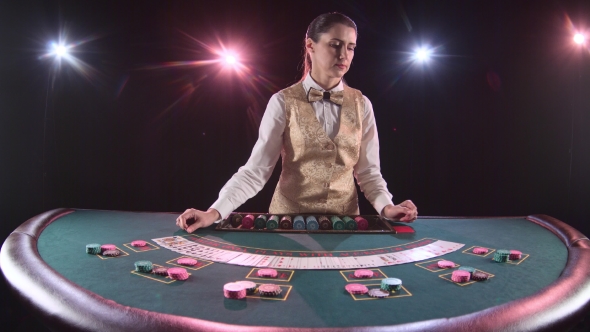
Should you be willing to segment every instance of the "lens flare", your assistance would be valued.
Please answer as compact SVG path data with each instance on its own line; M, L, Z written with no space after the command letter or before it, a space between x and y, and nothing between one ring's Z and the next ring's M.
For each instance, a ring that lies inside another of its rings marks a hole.
M580 45L585 43L585 36L583 34L579 33L576 33L573 39L575 43Z
M416 50L413 57L415 61L424 62L428 61L430 58L433 52L432 49L430 49L426 47L423 47Z

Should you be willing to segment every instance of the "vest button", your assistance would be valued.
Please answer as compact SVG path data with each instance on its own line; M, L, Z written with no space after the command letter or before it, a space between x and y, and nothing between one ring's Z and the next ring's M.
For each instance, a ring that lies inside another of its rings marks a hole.
M324 188L329 188L330 187L330 183L328 182L327 181L324 185Z
M334 146L333 145L328 143L325 147L327 150L333 150L334 148Z

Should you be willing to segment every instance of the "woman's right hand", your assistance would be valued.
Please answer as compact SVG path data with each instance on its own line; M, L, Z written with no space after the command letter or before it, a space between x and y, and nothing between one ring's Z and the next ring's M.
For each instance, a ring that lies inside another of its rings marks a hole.
M185 230L189 233L193 232L199 228L206 227L212 224L216 221L221 219L220 213L215 209L210 209L206 212L194 209L190 208L192 209L188 209L183 213L176 219L176 225Z

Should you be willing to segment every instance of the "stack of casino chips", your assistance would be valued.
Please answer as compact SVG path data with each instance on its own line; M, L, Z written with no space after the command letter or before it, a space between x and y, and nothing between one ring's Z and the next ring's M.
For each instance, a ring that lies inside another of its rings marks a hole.
M438 267L444 269L449 268L453 268L455 267L455 263L451 261L446 260L442 260L437 262Z
M243 217L242 220L241 224L242 228L249 229L253 228L254 224L254 219L255 219L253 215L250 214Z
M120 251L118 250L117 249L116 245L112 244L104 244L100 246L101 254L104 256L111 257L115 257L120 255Z
M237 281L236 283L240 285L245 289L247 294L253 294L256 290L257 287L255 283L251 281Z
M282 290L279 285L273 284L262 284L258 287L258 291L261 297L262 296L277 296L281 294Z
M279 275L278 274L277 270L269 268L265 269L261 269L257 271L257 275L258 277L267 278L275 278Z
M503 263L508 261L509 260L510 252L509 250L499 249L501 250L497 250L494 254L493 261Z
M473 253L479 255L483 255L487 253L488 253L488 249L483 247L477 247L473 249Z
M267 216L265 215L260 215L255 219L254 223L254 227L257 229L263 229L266 227L267 221Z
M238 283L228 283L223 286L224 295L225 297L229 299L241 299L245 298L247 293L246 288L242 285Z
M96 243L91 243L93 244L87 244L86 247L86 253L90 254L97 255L101 253L101 245Z
M365 294L369 291L367 287L364 285L356 283L350 283L352 284L347 284L345 287L346 291L354 295L360 295Z
M144 273L148 273L152 271L153 267L152 261L142 260L134 263L135 267L135 271Z
M147 245L146 241L142 240L135 240L131 242L131 245L134 247L143 247Z
M486 273L480 271L476 271L471 274L471 279L477 281L484 281L488 279L489 277L490 276Z
M335 230L344 230L345 226L344 221L337 216L331 216L330 219L332 224L332 228Z
M371 297L380 298L384 298L389 296L390 294L390 292L379 288L373 288L368 291L368 295Z
M293 227L293 222L290 216L289 216L286 215L282 217L279 225L281 229L292 229Z
M319 225L319 229L324 230L328 230L332 229L332 224L330 220L327 216L320 216L318 221Z
M509 260L517 260L521 259L523 253L517 250L510 250L509 256Z
M356 230L358 229L358 225L357 222L353 219L347 216L344 216L342 219L345 225L345 229L350 230Z
M242 223L243 216L239 214L234 214L230 220L230 225L235 228L238 228Z
M360 216L358 216L353 219L356 221L358 230L367 230L369 225L368 221L364 218Z
M386 278L381 281L381 289L389 292L393 291L397 291L401 289L402 283L401 279L395 278Z
M178 264L185 266L194 266L198 264L198 262L196 259L185 257L181 258L180 257L177 261Z
M168 268L164 267L156 267L152 269L152 273L161 276L168 276Z
M266 228L269 229L269 230L278 228L279 222L279 218L277 215L273 215L267 220L266 224Z
M460 283L467 282L469 281L471 276L470 272L463 270L457 270L453 271L451 278L453 282Z
M305 230L306 228L306 224L304 219L303 216L296 216L293 220L293 229L300 230Z
M172 279L177 280L187 280L189 276L187 271L183 268L169 268L167 272L168 272L168 276Z
M319 226L319 224L315 217L313 216L309 216L305 218L306 222L306 229L309 230L318 230Z
M458 270L462 270L466 271L470 273L470 277L476 270L476 269L472 267L468 266L462 266L458 268Z
M373 271L365 269L359 269L361 270L356 270L354 273L354 277L356 278L360 278L364 279L367 278L372 278L374 275Z

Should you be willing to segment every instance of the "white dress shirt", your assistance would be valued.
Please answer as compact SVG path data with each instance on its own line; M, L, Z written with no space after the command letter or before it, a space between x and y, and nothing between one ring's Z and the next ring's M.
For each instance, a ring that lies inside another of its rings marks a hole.
M260 191L269 179L280 155L286 123L284 95L280 92L273 95L268 104L259 128L259 137L246 164L238 170L220 191L219 197L211 207L217 210L224 219L233 211ZM392 197L380 172L379 143L372 105L368 98L363 96L365 105L362 128L362 137L359 160L354 167L354 175L363 193L379 214L385 206L392 203ZM333 103L328 100L322 100L311 103L317 117L330 139L334 139L339 131L341 106ZM302 83L307 95L307 93L311 87L321 91L325 91L308 74ZM330 91L340 91L344 89L342 81Z

